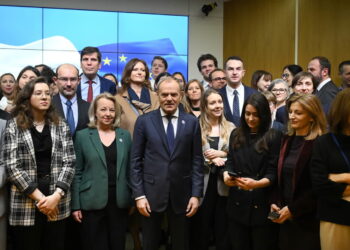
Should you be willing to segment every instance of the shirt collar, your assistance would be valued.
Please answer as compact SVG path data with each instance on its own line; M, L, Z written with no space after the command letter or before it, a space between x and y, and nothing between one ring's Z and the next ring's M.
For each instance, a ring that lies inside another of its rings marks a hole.
M319 83L318 87L317 85L317 90L320 91L324 85L325 85L332 80L330 79L332 78L328 78Z
M173 115L172 113L172 117L178 118L179 114L179 110L178 107ZM167 115L160 107L161 116L163 117L167 116Z
M239 95L240 95L244 88L242 83L241 82L237 88L233 88L228 84L226 84L226 91L228 95L232 95L233 96L234 89L235 91L236 89Z
M59 94L60 98L62 103L65 104L66 104L66 103L68 99L60 93ZM77 95L75 94L70 100L73 105L77 100Z
M85 74L82 74L81 77L81 83L88 83L88 81L91 80L87 78ZM96 83L96 85L99 81L98 75L96 75L95 78L92 79L93 83Z

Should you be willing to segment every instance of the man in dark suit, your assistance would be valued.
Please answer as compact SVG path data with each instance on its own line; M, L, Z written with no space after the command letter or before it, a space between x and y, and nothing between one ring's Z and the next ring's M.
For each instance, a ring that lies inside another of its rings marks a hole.
M194 216L198 208L200 198L203 194L203 162L201 148L201 135L198 120L193 116L179 110L178 106L181 98L180 84L172 77L166 77L159 85L158 94L161 108L138 117L135 125L131 158L130 181L137 208L143 216L142 224L143 232L143 250L157 250L159 246L161 224L164 213L168 216L173 249L184 250L189 249L188 217Z
M53 97L52 102L61 117L65 118L71 130L72 136L75 134L75 131L80 130L86 128L89 121L88 115L88 111L90 104L78 97L76 93L80 78L78 69L74 65L68 64L63 64L58 67L56 71L56 75L54 78L55 83L58 88L59 93Z
M101 68L101 62L102 58L101 53L98 48L94 47L85 47L81 52L81 66L83 73L81 76L80 84L77 90L77 95L86 101L90 103L97 95L104 92L108 92L115 96L116 93L116 84L109 80L102 77L97 74L99 69Z
M236 127L240 126L240 117L242 112L244 101L252 94L256 92L256 90L247 86L243 85L242 80L245 74L245 71L242 59L237 56L231 56L226 60L225 64L225 68L227 79L227 83L226 87L222 88L219 92L222 96L224 104L224 113L227 120L235 124Z
M339 91L337 87L332 81L330 77L331 71L331 64L327 58L320 56L312 58L307 67L309 72L315 77L318 82L318 85L315 94L320 100L326 112L330 106L332 101Z

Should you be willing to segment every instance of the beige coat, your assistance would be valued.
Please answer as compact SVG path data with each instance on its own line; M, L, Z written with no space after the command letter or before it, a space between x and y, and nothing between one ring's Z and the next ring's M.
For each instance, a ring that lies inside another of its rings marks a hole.
M129 96L127 91L121 92L116 95L116 99L119 104L121 105L122 109L121 119L121 123L120 127L129 131L132 137L136 120L138 116L151 111L159 108L159 101L158 97L156 93L150 90L151 105L140 104L140 105L131 104L130 101Z

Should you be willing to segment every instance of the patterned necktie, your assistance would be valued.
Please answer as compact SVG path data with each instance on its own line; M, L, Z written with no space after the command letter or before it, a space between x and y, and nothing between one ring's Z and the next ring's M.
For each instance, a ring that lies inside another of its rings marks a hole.
M88 83L89 84L87 98L87 102L91 103L93 99L93 90L92 86L93 82L92 80L89 80Z
M67 111L66 116L67 116L67 120L71 133L71 135L73 135L75 131L75 124L74 120L73 111L71 105L72 107L72 102L69 100L67 100L66 103L67 107Z
M233 104L233 121L236 126L239 126L240 124L240 119L239 102L238 91L236 90L234 90L233 95L234 93Z
M167 133L166 131L167 135L167 139L168 145L170 152L173 152L174 146L175 137L174 134L174 129L173 125L171 121L172 120L172 116L171 115L167 115L166 117L168 120Z

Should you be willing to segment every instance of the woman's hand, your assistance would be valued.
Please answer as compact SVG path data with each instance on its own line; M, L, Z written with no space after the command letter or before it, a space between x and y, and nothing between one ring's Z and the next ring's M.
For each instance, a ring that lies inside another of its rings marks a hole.
M271 207L272 211L275 211L279 213L280 215L280 217L278 219L274 220L272 220L274 223L283 224L284 222L292 217L292 214L291 214L289 209L288 206L286 206L281 209L280 209L274 204L272 204Z
M245 177L238 177L240 178L236 178L236 182L238 187L244 190L251 190L255 189L257 185L257 181L251 178Z
M224 171L223 175L223 179L225 184L230 187L237 186L236 179L235 177L231 177L228 173L228 171Z
M212 158L211 162L218 167L221 167L225 165L226 160L222 158L218 157L213 159Z
M56 192L51 195L43 198L37 203L37 208L38 206L39 211L47 215L53 215L57 212L57 206L61 198L61 196L57 193Z
M345 183L350 184L350 173L342 173L338 174L329 174L328 178L332 181L338 183Z
M217 158L221 157L222 158L227 156L227 153L223 151L213 149L209 149L204 152L205 159L206 158L210 160L214 160L212 159Z
M74 220L80 223L82 222L82 214L81 210L77 210L73 212L72 211L72 216Z

